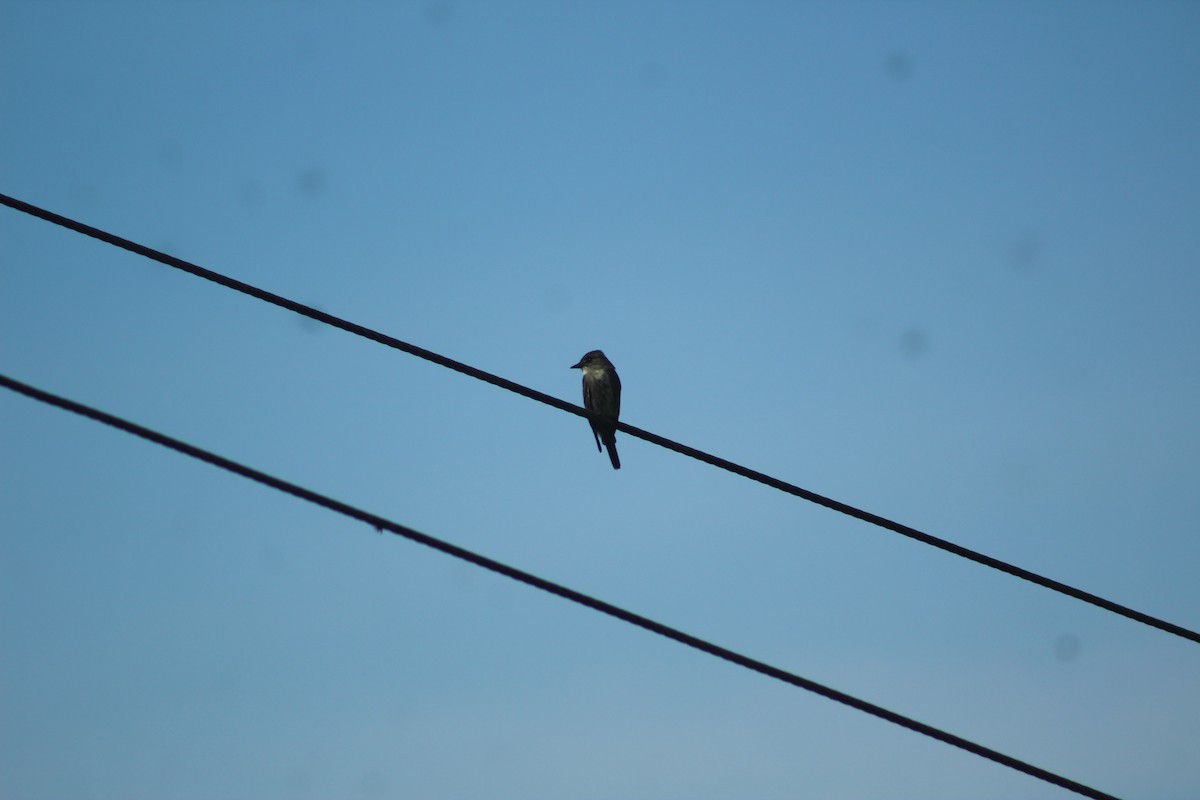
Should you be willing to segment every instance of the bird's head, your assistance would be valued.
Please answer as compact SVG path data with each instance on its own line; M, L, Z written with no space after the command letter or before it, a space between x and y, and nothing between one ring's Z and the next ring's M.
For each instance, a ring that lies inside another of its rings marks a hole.
M593 350L584 355L577 364L573 365L571 368L587 369L589 367L603 366L608 364L608 360L601 350Z

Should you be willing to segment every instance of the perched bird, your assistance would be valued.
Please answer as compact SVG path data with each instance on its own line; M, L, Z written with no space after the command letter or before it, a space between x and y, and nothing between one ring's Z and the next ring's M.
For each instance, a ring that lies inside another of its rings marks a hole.
M589 419L598 450L602 449L601 442L606 447L614 469L621 469L615 441L615 423L619 420L621 384L614 366L600 350L594 350L587 353L572 369L582 369L583 407L595 415Z

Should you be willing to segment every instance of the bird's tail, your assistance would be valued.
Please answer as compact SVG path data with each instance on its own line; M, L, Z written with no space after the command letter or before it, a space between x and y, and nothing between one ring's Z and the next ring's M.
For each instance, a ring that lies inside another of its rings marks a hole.
M615 470L619 470L621 466L620 463L615 442L615 436L606 441L605 443L612 465Z

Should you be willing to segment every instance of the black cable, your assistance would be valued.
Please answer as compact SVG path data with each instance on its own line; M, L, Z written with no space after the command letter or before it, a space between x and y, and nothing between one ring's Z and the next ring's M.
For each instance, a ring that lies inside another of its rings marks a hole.
M636 626L700 651L791 685L814 693L1055 785L1097 800L1118 800L1113 796L897 713L691 635L650 619L370 513L102 411L42 390L0 374L0 386L47 404L102 423L346 516L369 524L379 530L386 530L446 554Z
M616 428L625 433L912 539L1177 636L1200 643L1200 633L946 540L816 493L619 421ZM12 208L197 276L271 304L440 365L575 415L588 418L586 410L551 396L368 328L294 301L6 195L0 194L0 203Z

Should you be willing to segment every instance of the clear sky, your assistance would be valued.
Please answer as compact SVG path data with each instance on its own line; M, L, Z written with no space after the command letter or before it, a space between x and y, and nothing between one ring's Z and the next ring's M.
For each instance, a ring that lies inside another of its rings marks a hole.
M1189 627L1200 626L1200 4L1185 2L808 3L660 2L0 2L0 190L576 403L580 355L603 348L624 380L623 420ZM65 798L826 799L1059 798L1066 792L65 413L0 391L0 796L14 800ZM1125 798L1185 800L1200 786L1200 647L622 435L622 471L613 472L583 420L0 207L0 372L112 412Z

